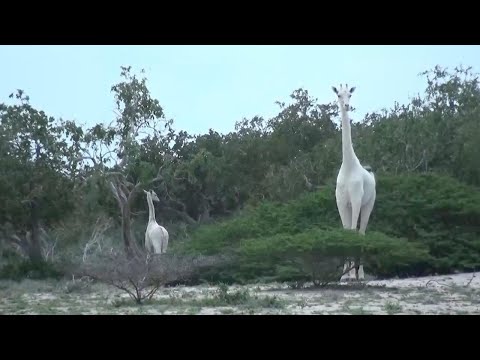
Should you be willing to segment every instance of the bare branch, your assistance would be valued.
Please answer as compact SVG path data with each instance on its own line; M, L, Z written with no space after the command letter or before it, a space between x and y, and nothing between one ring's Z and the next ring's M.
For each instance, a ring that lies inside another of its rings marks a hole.
M112 182L109 183L109 184L113 194L117 201L120 208L122 207L122 203L120 197L116 188Z
M79 162L85 160L90 160L94 163L95 167L97 164L96 160L93 157L89 156L83 156L73 160L73 162Z
M430 280L426 283L426 285L424 286L428 287L430 283L433 283L434 282L441 286L449 287L451 288L454 286L447 284L443 284L439 282L436 280L432 280L434 279Z
M83 256L82 261L86 262L89 250L92 247L96 244L99 252L103 251L102 250L101 238L104 233L111 227L112 223L110 218L106 219L102 218L98 218L95 225L91 238L86 244L84 248Z
M108 176L117 176L121 178L121 179L125 179L125 175L123 173L119 172L109 171L111 172L106 172L105 175Z
M128 180L124 180L124 183L127 188L130 187L135 187L133 183L129 182Z
M124 204L128 203L128 199L125 193L122 189L122 183L120 183L120 184L117 188L117 192L119 196L122 201L122 204ZM128 189L126 189L127 191L128 193Z
M185 257L163 254L160 256L153 256L145 255L141 257L136 257L131 259L113 254L104 253L105 257L100 261L96 260L89 263L84 263L81 268L75 271L77 276L87 276L99 281L115 287L127 293L132 299L138 303L152 298L159 288L169 283L181 281L189 279L197 274L199 270L203 267L215 266L221 262L219 258L198 257L198 258Z
M474 273L469 281L465 286L466 287L470 286L471 283L476 276L475 277L475 273Z
M132 190L129 189L126 183L127 181L125 180L121 182L120 182L118 186L119 190L120 191L122 192L125 198L125 201L129 201L128 200L134 191L138 183L134 187Z
M163 180L161 177L157 177L146 183L146 185L154 184L152 183L158 182Z
M167 206L163 206L163 209L167 211L169 211L179 216L191 225L193 225L197 224L197 221L195 220L189 215L184 211L181 211L171 207Z
M17 235L10 235L8 238L11 242L18 246L25 254L28 254L28 243L25 238L25 240L20 239Z

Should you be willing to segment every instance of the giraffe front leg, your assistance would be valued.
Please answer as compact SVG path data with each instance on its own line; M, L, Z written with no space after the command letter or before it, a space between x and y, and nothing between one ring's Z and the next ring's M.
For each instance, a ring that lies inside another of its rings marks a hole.
M376 192L374 188L373 192L373 196L371 198L361 209L360 227L359 231L360 235L364 236L369 220L371 214L373 209L376 197ZM359 265L357 279L362 280L364 280L365 276L364 270L363 269L363 265Z
M350 206L344 190L338 187L336 191L336 197L337 207L341 219L342 225L344 229L351 229L351 219L352 215ZM346 259L344 263L343 271L341 276L340 281L348 281L353 279L352 270L347 271L351 266L351 260Z
M352 212L351 229L357 232L357 227L359 216L360 218L361 203L363 195L363 190L360 186L356 186L352 189L351 204ZM354 278L357 282L359 279L359 259L355 257L354 262ZM363 273L363 266L362 271Z

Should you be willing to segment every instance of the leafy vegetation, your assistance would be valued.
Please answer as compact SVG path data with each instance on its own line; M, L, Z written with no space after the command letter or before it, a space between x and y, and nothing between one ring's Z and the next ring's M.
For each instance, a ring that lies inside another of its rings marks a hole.
M157 99L150 94L143 70L140 78L128 67L121 67L121 80L111 88L117 106L116 117L110 125L98 124L88 127L71 120L55 119L30 104L28 95L20 89L0 106L0 168L9 170L0 173L0 232L3 274L29 272L6 256L14 249L30 264L58 264L68 257L78 262L93 250L106 251L121 247L127 256L134 257L143 252L143 239L148 213L142 189L154 189L161 201L156 207L157 219L169 230L171 241L170 251L175 253L232 254L232 263L205 273L205 278L226 281L248 281L258 279L325 282L332 271L343 264L342 256L361 256L365 261L366 271L380 276L409 275L477 269L480 263L480 194L478 188L480 184L480 126L480 89L477 75L469 68L444 69L438 66L420 75L426 78L425 94L413 97L407 105L395 103L391 109L367 114L360 122L352 124L353 143L359 158L374 169L378 180L378 199L365 237L343 231L335 205L334 184L341 158L341 134L336 103L319 104L304 88L293 91L290 104L279 103L279 114L271 119L256 117L239 121L232 132L223 135L211 129L207 134L194 135L175 128ZM110 224L99 232L99 218Z

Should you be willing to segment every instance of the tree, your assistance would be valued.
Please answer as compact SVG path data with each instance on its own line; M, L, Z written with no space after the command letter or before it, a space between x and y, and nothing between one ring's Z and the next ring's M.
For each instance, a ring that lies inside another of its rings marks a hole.
M74 170L67 166L76 155L76 148L69 146L68 141L73 142L67 127L64 123L46 115L43 111L39 111L30 105L29 98L22 90L18 90L14 97L20 103L16 105L0 104L0 135L1 139L0 152L0 168L9 170L0 174L0 200L4 205L0 211L0 222L6 237L19 246L29 257L31 261L36 262L42 261L42 251L40 238L42 223L46 226L53 223L71 211L72 205L71 193ZM15 94L11 94L9 98L13 98Z

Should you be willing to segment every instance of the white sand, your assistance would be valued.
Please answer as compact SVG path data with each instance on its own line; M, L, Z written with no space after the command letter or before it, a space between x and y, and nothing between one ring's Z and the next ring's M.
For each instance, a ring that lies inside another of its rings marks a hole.
M21 284L5 283L0 292L0 314L138 314L153 315L196 314L203 315L226 314L338 314L351 314L355 315L368 314L380 315L385 314L480 314L480 277L472 273L417 278L368 281L363 289L350 287L348 283L336 288L306 289L302 290L291 289L285 284L267 284L229 287L228 294L238 291L248 291L247 299L234 306L218 300L218 286L206 286L166 288L158 291L153 302L140 306L134 304L127 294L115 288L99 285L92 285L88 290L65 292L65 284L50 285L40 282L27 281Z

